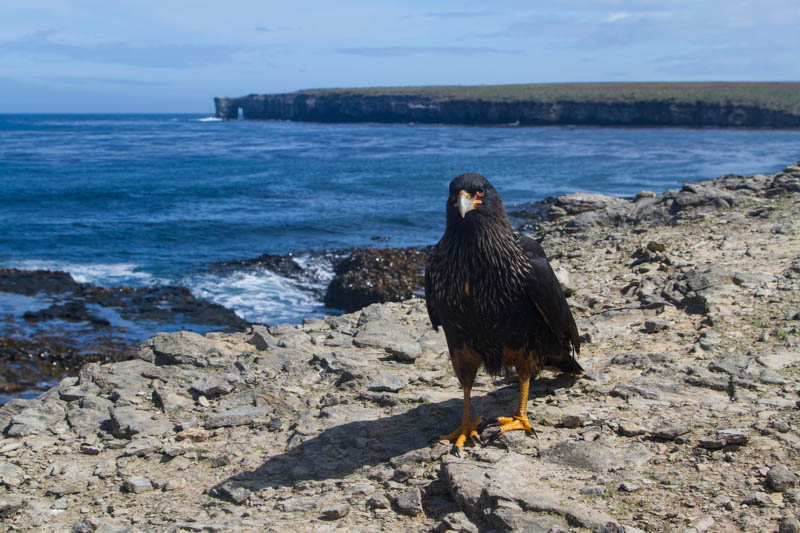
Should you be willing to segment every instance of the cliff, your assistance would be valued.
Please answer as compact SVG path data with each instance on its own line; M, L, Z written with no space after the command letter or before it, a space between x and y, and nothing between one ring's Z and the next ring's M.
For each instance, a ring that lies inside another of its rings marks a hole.
M706 83L654 84L582 84L468 87L443 87L319 90L279 94L256 94L235 98L215 98L216 117L236 120L241 109L242 118L326 122L430 123L472 125L554 125L732 127L800 128L800 83L746 84Z
M581 531L628 533L681 531L797 531L800 406L800 236L796 214L800 189L800 164L775 175L731 176L664 194L667 223L603 224L605 209L596 197L576 196L555 205L564 213L547 223L543 244L558 270L569 271L570 302L584 340L579 359L588 373L577 379L546 373L531 383L530 412L538 439L510 431L484 447L467 447L462 458L448 455L449 445L435 441L460 421L462 396L450 366L444 334L432 330L422 299L372 305L357 313L232 333L158 333L129 361L89 364L36 399L15 399L0 409L0 522L15 531ZM511 412L517 399L517 379L491 379L481 372L472 391L473 407L484 419ZM642 195L636 203L659 202L655 195Z

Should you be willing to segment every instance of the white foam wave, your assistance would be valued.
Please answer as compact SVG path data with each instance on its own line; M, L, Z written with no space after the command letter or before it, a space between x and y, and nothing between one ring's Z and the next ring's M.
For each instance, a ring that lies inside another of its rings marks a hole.
M222 121L223 119L216 117L202 117L204 118L194 119L195 121L204 122L211 122Z
M73 263L48 260L25 260L9 263L7 267L25 270L47 270L68 272L78 283L89 283L104 286L135 285L154 285L159 282L149 273L139 270L135 263Z
M314 286L323 289L330 283L334 276L333 266L330 260L323 256L310 254L298 254L293 256L293 261L305 271L310 279L314 279Z
M247 270L221 273L203 273L181 281L183 285L189 287L195 296L206 299L232 309L244 319L253 322L279 323L284 322L298 322L302 317L313 316L321 316L323 312L322 304L314 293L297 287L293 281L266 270Z

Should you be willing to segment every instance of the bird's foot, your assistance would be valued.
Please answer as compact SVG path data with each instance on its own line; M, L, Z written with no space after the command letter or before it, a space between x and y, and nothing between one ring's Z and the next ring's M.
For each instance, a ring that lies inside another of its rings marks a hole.
M527 434L538 438L538 436L528 420L527 416L515 415L511 417L498 417L488 423L490 425L495 426L499 426L497 430L493 433L489 439L490 443L504 433L515 430L524 430Z
M463 421L457 429L446 435L441 436L438 440L443 441L455 441L451 453L456 456L460 457L464 445L468 438L473 442L481 446L485 446L480 437L477 428L482 422L481 417L476 417L469 421Z

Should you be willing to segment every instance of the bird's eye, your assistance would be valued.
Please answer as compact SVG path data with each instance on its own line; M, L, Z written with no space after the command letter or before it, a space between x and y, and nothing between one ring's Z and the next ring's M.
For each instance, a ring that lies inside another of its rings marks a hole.
M482 187L478 187L480 188L476 189L476 195L481 197L484 196L485 196L485 189Z

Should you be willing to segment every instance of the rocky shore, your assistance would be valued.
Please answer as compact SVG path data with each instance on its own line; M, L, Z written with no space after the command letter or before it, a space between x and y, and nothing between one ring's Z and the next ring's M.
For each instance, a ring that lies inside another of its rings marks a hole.
M75 374L84 363L96 361L112 361L130 358L142 339L142 332L151 331L154 325L167 329L190 326L204 331L224 329L242 330L249 325L228 308L194 297L187 288L171 286L144 288L123 287L109 288L78 282L68 273L58 271L9 269L0 267L0 293L16 296L26 301L25 306L32 307L19 316L3 315L0 324L0 393L16 393L38 387L41 383L61 379L67 373Z
M629 200L574 194L534 206L529 228L541 240L565 286L585 342L580 361L588 373L577 379L546 373L533 383L529 408L539 439L511 432L485 448L465 448L464 458L448 455L449 445L429 442L454 427L461 417L461 392L449 364L443 335L430 329L423 299L371 305L357 312L294 325L256 326L235 333L160 333L142 345L131 360L86 365L35 400L13 400L0 409L0 522L11 531L593 531L602 532L799 531L800 493L800 226L800 164L775 175L726 176L659 195L645 192ZM474 408L484 418L506 414L515 407L516 378L494 380L481 373L473 390Z

